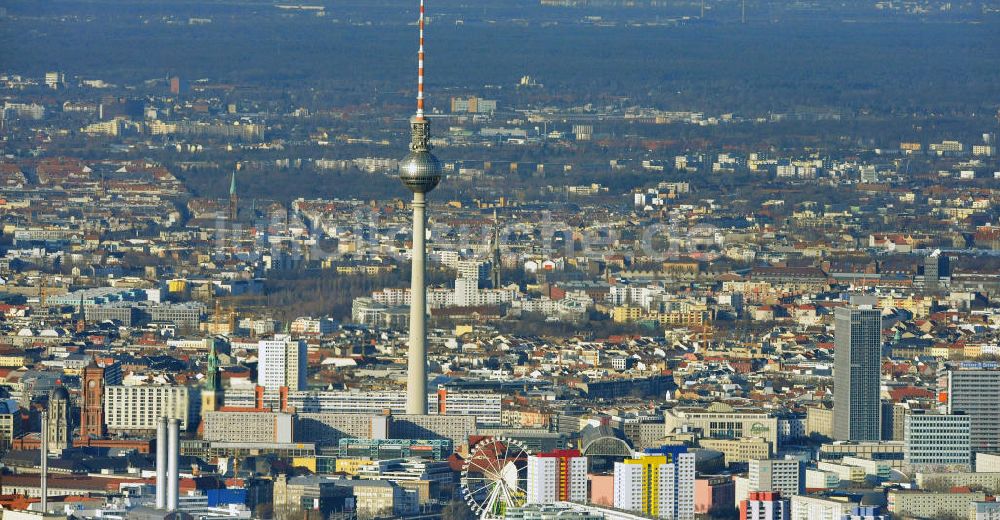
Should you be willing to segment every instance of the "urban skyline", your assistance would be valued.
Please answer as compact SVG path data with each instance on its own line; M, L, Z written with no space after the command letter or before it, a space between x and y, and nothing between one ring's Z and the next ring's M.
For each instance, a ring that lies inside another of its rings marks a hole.
M1000 160L997 152L1000 6L995 0L843 1L514 0L506 2L395 0L307 4L104 0L8 1L0 9L0 511L8 519L139 519L742 520L993 520L1000 509Z

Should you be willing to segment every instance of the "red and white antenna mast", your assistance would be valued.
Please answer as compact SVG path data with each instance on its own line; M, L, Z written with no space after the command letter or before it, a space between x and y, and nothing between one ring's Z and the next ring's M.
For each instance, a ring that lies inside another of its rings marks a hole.
M419 21L419 39L418 62L418 82L417 101L416 120L422 120L424 116L424 58L425 54L424 47L424 37L425 9L424 0L420 0Z

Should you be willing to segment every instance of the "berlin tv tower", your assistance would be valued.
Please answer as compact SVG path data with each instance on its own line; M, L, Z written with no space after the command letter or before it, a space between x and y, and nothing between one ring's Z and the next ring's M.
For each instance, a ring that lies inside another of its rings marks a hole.
M416 114L410 119L411 137L410 152L399 164L399 176L402 183L413 192L413 245L411 275L407 395L406 413L413 415L423 415L427 414L426 333L425 239L426 234L425 195L437 186L442 176L441 162L430 152L430 123L424 116L424 24L425 14L424 1L421 0L419 16L418 85Z

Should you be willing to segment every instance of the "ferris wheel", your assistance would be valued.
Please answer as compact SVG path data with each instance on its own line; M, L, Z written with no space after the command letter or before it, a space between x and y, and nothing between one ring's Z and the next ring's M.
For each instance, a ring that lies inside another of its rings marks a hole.
M528 449L517 441L503 437L489 437L475 444L468 459L464 462L461 474L461 491L468 505L480 519L486 520L503 518L507 509L522 506L526 499Z

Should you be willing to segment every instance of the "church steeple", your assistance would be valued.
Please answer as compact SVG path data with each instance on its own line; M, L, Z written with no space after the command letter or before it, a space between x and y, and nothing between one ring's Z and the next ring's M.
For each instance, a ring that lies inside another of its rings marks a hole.
M83 333L86 329L86 324L85 303L83 294L81 294L77 310L74 317L76 321L76 329L77 333Z
M492 239L493 255L491 261L491 281L493 289L499 289L501 284L501 263L500 224L497 210L494 207L493 222L493 235Z
M218 357L215 346L215 343L213 339L207 359L207 364L205 381L204 386L206 390L215 391L219 391L222 389Z
M219 365L219 361L215 345L215 340L213 339L210 347L210 351L207 357L207 365L205 377L201 394L201 417L203 426L206 413L219 410L223 404L224 400L224 395Z
M236 221L238 214L238 196L236 190L236 169L233 169L231 176L231 181L229 191L229 221Z

